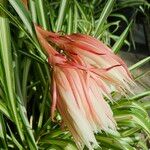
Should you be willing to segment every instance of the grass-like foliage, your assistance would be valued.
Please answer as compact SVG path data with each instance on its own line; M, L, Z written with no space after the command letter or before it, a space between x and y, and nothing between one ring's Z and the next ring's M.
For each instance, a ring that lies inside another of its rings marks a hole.
M119 52L121 48L124 44L131 45L126 39L129 32L137 12L141 10L149 9L150 4L145 0L90 0L92 1L84 0L29 0L28 9L26 9L21 0L0 0L0 149L17 149L21 150L26 149L37 150L35 149L50 150L76 150L77 148L69 131L65 127L63 130L61 123L61 117L59 113L56 116L57 121L53 123L50 117L50 110L52 101L51 94L51 69L46 59L46 56L40 45L36 35L33 22L43 27L44 29L62 33L62 34L81 33L91 35L101 40L112 48L115 53ZM107 134L103 132L97 134L96 138L102 150L108 149L119 150L135 150L137 149L148 150L148 142L150 138L150 119L148 115L148 112L150 108L150 102L142 99L150 95L149 89L145 89L142 93L125 97L114 91L112 94L114 101L110 105L114 113L114 117L117 123L117 133L111 133ZM129 68L132 71L140 67L144 64L150 61L150 57L147 57ZM120 12L127 7L135 10L132 16L128 18ZM124 22L127 26L119 36L117 32L120 28L120 22Z

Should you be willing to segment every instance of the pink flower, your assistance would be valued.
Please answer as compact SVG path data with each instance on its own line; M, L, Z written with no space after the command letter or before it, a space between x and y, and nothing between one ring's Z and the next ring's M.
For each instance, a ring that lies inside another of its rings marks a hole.
M111 92L111 85L115 86L119 90L129 89L128 83L132 81L126 65L119 57L113 54L109 48L102 43L92 37L84 35L79 34L75 34L68 36L61 36L57 34L46 31L36 26L37 35L41 44L47 53L49 62L53 67L53 101L51 110L52 118L53 120L56 107L60 113L65 123L69 130L72 134L79 149L82 149L85 144L90 150L99 146L95 138L94 134L102 130L106 132L111 132L116 131L116 124L110 107L106 101L105 102L104 96L111 98L110 94ZM54 44L55 43L59 48L65 51L61 54L52 47L48 42L48 40Z
M92 37L87 35L79 34L66 35L62 36L56 33L45 31L40 28L39 27L39 31L44 37L44 38L51 42L55 43L59 48L64 50L66 54L70 59L76 63L89 68L93 68L91 70L95 71L95 73L99 75L102 79L110 85L115 86L115 87L118 91L122 91L124 94L126 90L127 90L131 92L129 84L135 84L132 80L132 78L128 70L128 68L121 58L120 58L112 52L110 48L100 41ZM102 70L105 70L105 73L102 73Z

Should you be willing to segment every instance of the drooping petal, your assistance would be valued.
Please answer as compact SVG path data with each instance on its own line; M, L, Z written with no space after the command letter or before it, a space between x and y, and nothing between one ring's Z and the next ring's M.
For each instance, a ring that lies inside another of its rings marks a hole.
M56 85L59 92L60 98L59 102L58 107L60 110L61 114L63 114L68 115L66 116L61 116L67 119L66 122L66 124L70 131L71 131L77 141L76 142L76 143L80 142L82 146L82 143L86 144L87 147L92 150L94 148L92 147L98 146L98 145L95 138L93 130L87 117L85 113L84 107L86 107L82 104L79 104L79 102L82 103L81 99L80 99L79 95L75 95L77 94L74 90L73 92L72 86L68 79L66 73L68 72L66 71L61 71L57 66L57 70L56 68L54 73L56 81ZM80 137L80 141L79 139L78 141L76 137ZM67 109L61 109L62 106ZM66 117L68 116L68 120ZM73 71L75 70L70 70ZM74 74L76 73L75 71ZM73 134L78 134L76 135ZM60 101L61 99L61 103Z

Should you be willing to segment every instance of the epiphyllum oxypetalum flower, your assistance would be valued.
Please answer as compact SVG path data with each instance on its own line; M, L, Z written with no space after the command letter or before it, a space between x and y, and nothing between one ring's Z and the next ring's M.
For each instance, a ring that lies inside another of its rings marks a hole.
M36 26L37 35L41 44L48 54L48 58L49 62L53 67L53 94L52 115L52 119L54 116L54 112L57 107L66 125L72 134L79 149L81 149L85 145L91 150L99 145L98 144L93 134L103 130L107 132L116 130L115 128L116 124L113 118L112 112L108 104L104 99L104 95L109 97L111 91L110 86L111 84L115 85L119 85L123 89L128 87L127 83L131 80L126 66L120 58L111 53L109 49L105 45L93 38L89 36L82 35L76 34L68 36L59 36L58 34L47 32ZM52 42L57 44L59 47L67 52L65 56L61 54L54 50L48 42L49 39Z
M134 83L131 78L131 76L126 65L121 58L120 58L112 52L110 48L100 41L92 37L87 35L79 34L66 35L62 36L58 34L42 30L42 29L38 27L38 31L43 35L45 39L54 43L60 47L62 49L67 52L67 55L73 60L77 63L84 66L89 66L93 67L93 72L95 68L95 73L99 74L103 80L104 80L111 85L115 86L119 91L125 91L126 89L130 91L129 83L130 84L134 84ZM116 66L112 68L114 69L107 69L107 73L106 71L105 74L101 73L101 68L111 68L112 66Z

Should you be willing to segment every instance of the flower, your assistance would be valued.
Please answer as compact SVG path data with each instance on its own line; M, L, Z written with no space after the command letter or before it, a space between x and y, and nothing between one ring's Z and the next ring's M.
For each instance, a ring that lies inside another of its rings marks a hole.
M120 90L129 89L128 83L132 81L126 65L119 57L113 54L109 48L102 43L92 37L84 35L77 34L62 36L58 34L46 31L35 25L38 38L41 44L47 53L49 62L53 67L53 101L51 110L52 120L54 117L56 106L63 119L65 124L71 132L78 147L81 150L85 144L90 150L99 146L95 138L94 133L100 132L102 130L109 132L116 131L116 123L113 117L113 114L111 109L107 102L105 101L104 96L110 98L111 88L111 84ZM53 48L48 41L52 42L52 45L56 44L59 48L64 50L64 53L60 53Z
M74 61L74 62L83 66L87 66L94 69L91 69L102 78L110 85L114 86L118 91L125 93L126 91L127 90L131 92L130 88L130 84L135 84L132 79L130 72L129 73L128 68L121 58L116 55L112 52L110 48L100 41L90 36L81 34L64 35L64 36L55 33L42 30L44 29L38 28L39 31L44 37L46 39L49 41L54 43L66 52L70 59ZM103 68L105 70L105 74L102 73Z

